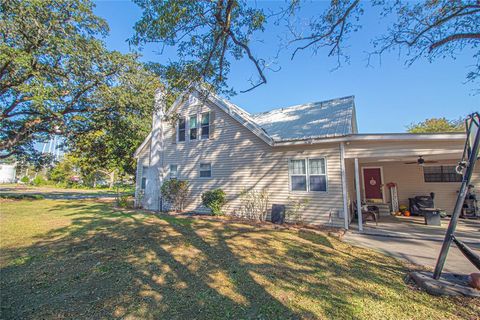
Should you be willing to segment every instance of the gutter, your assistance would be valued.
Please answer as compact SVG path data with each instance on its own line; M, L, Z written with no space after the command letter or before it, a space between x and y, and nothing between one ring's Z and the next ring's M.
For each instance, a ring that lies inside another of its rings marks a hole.
M466 135L463 133L449 133L427 134L397 133L387 133L385 134L355 134L326 138L306 138L302 139L280 140L274 141L274 146L310 145L313 144L336 143L341 142L364 141L465 141Z

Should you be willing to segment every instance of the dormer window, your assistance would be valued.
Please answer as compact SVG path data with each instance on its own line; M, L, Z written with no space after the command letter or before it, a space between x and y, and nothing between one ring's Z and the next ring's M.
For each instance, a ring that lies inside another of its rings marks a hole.
M201 139L209 139L210 133L210 113L208 112L206 112L201 114Z
M190 140L196 140L197 138L197 116L195 115L191 115L193 116L190 116L189 126L190 136Z
M186 124L185 117L184 119L183 117L178 120L178 141L180 142L184 142L186 139Z

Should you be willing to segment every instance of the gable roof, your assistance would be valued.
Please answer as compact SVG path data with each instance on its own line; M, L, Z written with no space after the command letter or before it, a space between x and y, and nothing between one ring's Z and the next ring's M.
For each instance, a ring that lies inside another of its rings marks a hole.
M206 98L269 145L273 146L276 142L295 141L346 136L357 132L354 105L354 96L352 96L319 102L311 103L276 109L266 112L255 114L250 113L229 101L218 96L212 92L208 92ZM177 100L167 112L167 116L172 113L185 103L185 91ZM136 158L151 140L151 132L136 151L134 155ZM205 88L195 86L192 90L200 94L204 94Z
M356 133L355 115L354 106L354 96L350 96L341 98L318 102L310 103L277 109L252 115L253 120L266 131L268 135L276 141L286 141L325 138L344 136Z

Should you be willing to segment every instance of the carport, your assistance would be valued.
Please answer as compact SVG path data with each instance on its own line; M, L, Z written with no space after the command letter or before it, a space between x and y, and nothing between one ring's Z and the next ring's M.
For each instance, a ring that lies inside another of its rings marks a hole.
M449 214L452 212L460 185L461 177L453 171L462 154L465 139L465 135L461 133L427 134L406 134L388 134L356 135L341 144L341 159L343 166L342 175L344 186L344 211L350 213L345 219L345 229L352 227L362 231L362 222L351 226L355 211L353 207L360 211L360 203L374 204L380 208L379 226L375 226L375 231L384 229L386 233L396 228L391 226L406 224L405 233L409 231L408 224L415 225L418 218L395 218L390 216L392 209L399 205L408 205L408 199L420 195L428 195L435 192L435 206L444 210ZM478 166L472 178L472 183L480 185L480 169ZM396 185L396 196L392 197L391 191L388 185ZM419 163L420 156L424 163Z

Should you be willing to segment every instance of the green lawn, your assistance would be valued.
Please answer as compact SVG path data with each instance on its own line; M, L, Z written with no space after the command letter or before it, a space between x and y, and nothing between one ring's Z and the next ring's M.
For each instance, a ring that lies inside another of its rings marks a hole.
M395 260L372 251L353 247L327 235L233 222L158 215L139 212L123 212L112 209L111 204L93 201L38 200L34 201L5 201L0 203L1 267L1 319L55 319L64 318L87 319L115 318L138 319L444 319L476 319L480 313L479 300L439 298L411 289L402 281L408 269Z

